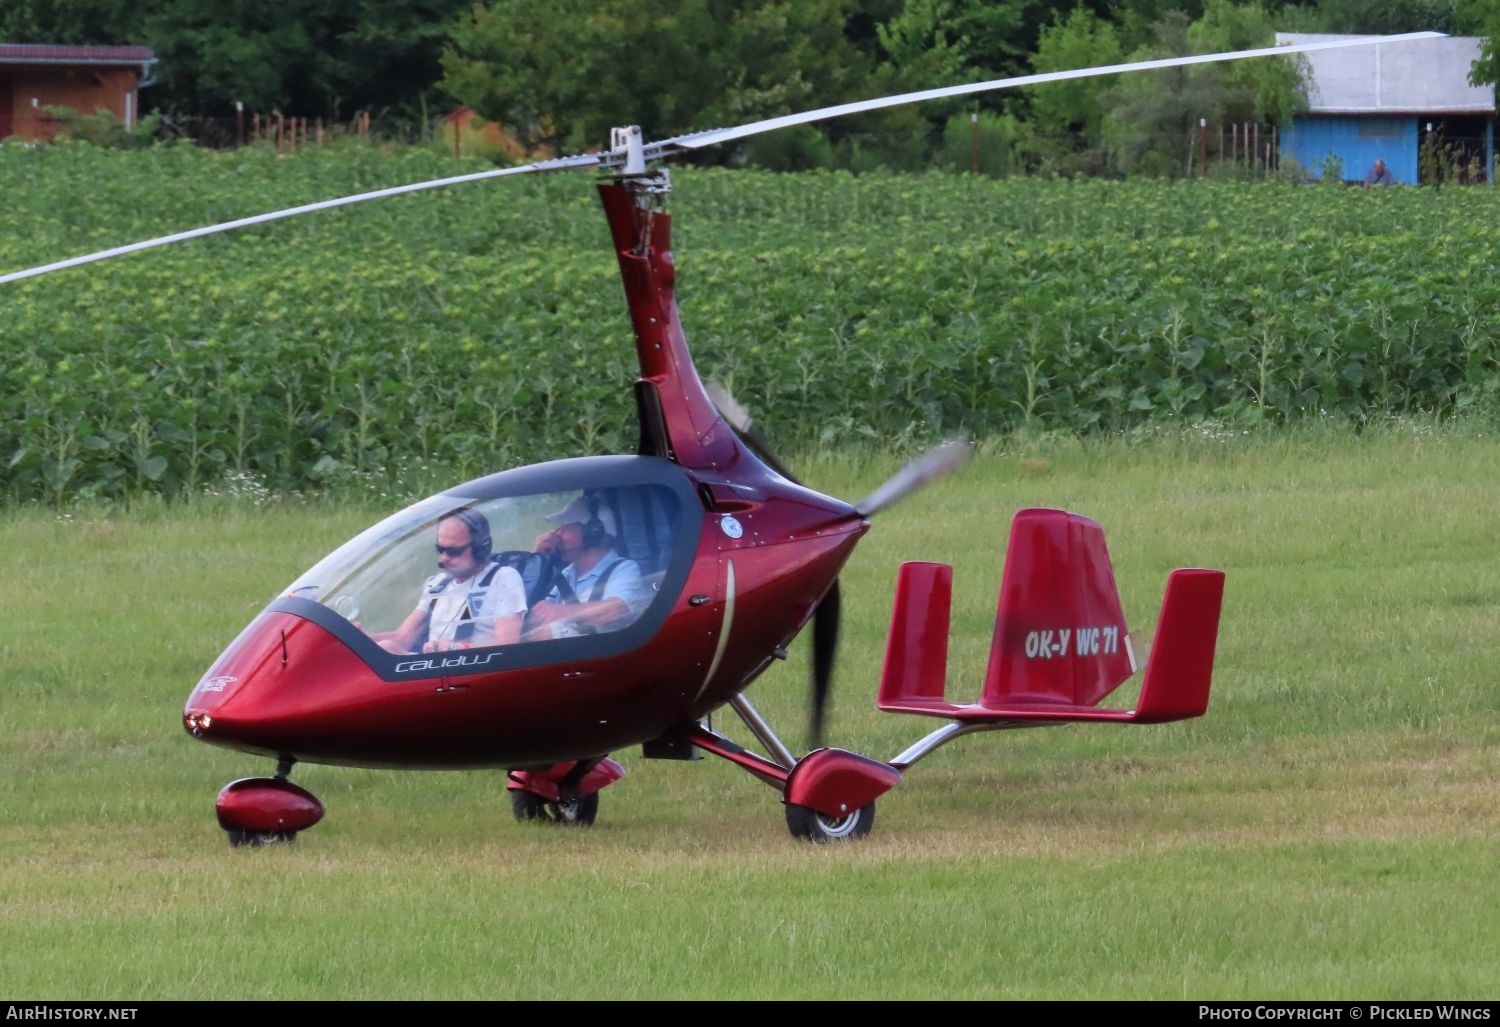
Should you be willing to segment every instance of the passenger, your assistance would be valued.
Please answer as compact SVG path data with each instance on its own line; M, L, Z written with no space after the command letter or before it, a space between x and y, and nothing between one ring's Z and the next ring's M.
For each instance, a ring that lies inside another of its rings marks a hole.
M613 512L596 498L585 493L572 500L564 509L545 518L557 528L536 538L535 551L550 555L564 566L557 584L543 600L535 604L527 615L527 640L568 637L619 630L633 623L651 600L638 564L614 551L619 529Z
M523 582L515 569L492 562L491 528L488 519L475 509L465 507L449 512L438 521L436 543L440 573L425 580L418 605L396 630L372 633L371 638L389 653L406 654L416 651L435 652L517 643L527 607Z

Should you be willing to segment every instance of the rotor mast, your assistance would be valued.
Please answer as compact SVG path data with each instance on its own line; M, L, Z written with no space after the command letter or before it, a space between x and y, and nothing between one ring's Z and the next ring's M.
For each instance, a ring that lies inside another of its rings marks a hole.
M612 131L612 156L622 164L611 179L598 185L617 257L634 333L642 379L656 392L673 459L682 466L702 470L722 470L738 461L743 450L711 401L693 363L681 325L675 298L675 263L671 249L671 219L664 202L671 188L667 170L647 167L639 126L630 126Z

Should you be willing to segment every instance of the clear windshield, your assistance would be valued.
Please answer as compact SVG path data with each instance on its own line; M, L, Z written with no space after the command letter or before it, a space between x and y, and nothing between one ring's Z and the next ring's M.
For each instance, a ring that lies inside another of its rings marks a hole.
M629 627L661 598L660 584L671 555L679 499L662 485L633 485L588 491L568 490L472 501L441 495L414 504L347 543L294 582L286 594L322 604L353 624L386 651L398 654L492 647L619 631Z

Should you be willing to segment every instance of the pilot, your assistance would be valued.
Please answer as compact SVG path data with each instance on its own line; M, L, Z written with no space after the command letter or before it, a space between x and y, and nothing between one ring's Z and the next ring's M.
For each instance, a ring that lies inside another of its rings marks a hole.
M619 529L613 512L596 497L585 493L572 500L565 508L545 518L557 527L537 538L534 551L548 554L564 566L554 589L530 609L525 637L529 640L567 637L619 630L634 622L650 600L638 563L614 551Z
M489 519L475 509L465 507L449 512L438 521L436 539L439 573L425 580L417 606L394 631L372 633L371 638L390 653L408 654L420 646L421 652L438 652L510 644L518 641L527 606L522 578L514 569L491 561L492 547Z

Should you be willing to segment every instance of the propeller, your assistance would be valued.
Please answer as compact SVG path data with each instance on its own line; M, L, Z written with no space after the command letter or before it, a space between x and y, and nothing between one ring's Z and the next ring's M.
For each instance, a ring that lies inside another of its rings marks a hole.
M808 736L810 749L820 747L830 697L832 673L841 622L841 596L839 582L835 580L813 611L811 675ZM966 437L958 437L929 450L905 465L853 508L866 518L887 508L918 489L962 466L972 455L972 445ZM719 382L710 379L704 387L725 421L768 466L793 483L802 484L775 455L746 408Z
M815 609L813 620L813 644L811 678L811 698L808 730L809 750L821 747L829 697L834 658L836 653L841 617L841 599L839 582L836 578L828 591Z
M813 612L808 740L810 749L818 748L821 743L841 620L841 601L839 584L836 578ZM768 441L756 425L748 411L720 382L711 379L705 383L705 388L720 415L763 462L781 476L798 485L803 484L773 452Z
M1373 45L1444 37L1442 32L1416 32L1403 34L1326 41L1161 59L1012 77L893 95L758 121L741 126L690 133L647 144L642 141L638 130L616 130L610 151L545 160L519 166L392 187L243 218L112 248L0 276L0 285L68 268L182 241L335 207L486 179L542 172L599 168L630 176L645 174L647 163L787 127L907 104L1067 80L1348 47Z
M854 505L857 511L867 518L887 508L914 491L962 466L972 457L973 446L965 436L959 436L931 449L909 462L862 500Z
M866 517L885 509L916 490L965 464L972 454L972 446L966 438L958 438L941 444L909 462L865 499L855 505L856 511ZM809 748L818 748L821 744L830 692L832 669L839 633L841 597L836 579L814 612L811 699L809 719Z
M745 407L720 383L710 379L704 386L718 412L748 446L768 467L795 484L803 484L780 460L771 449L769 442L753 421Z

